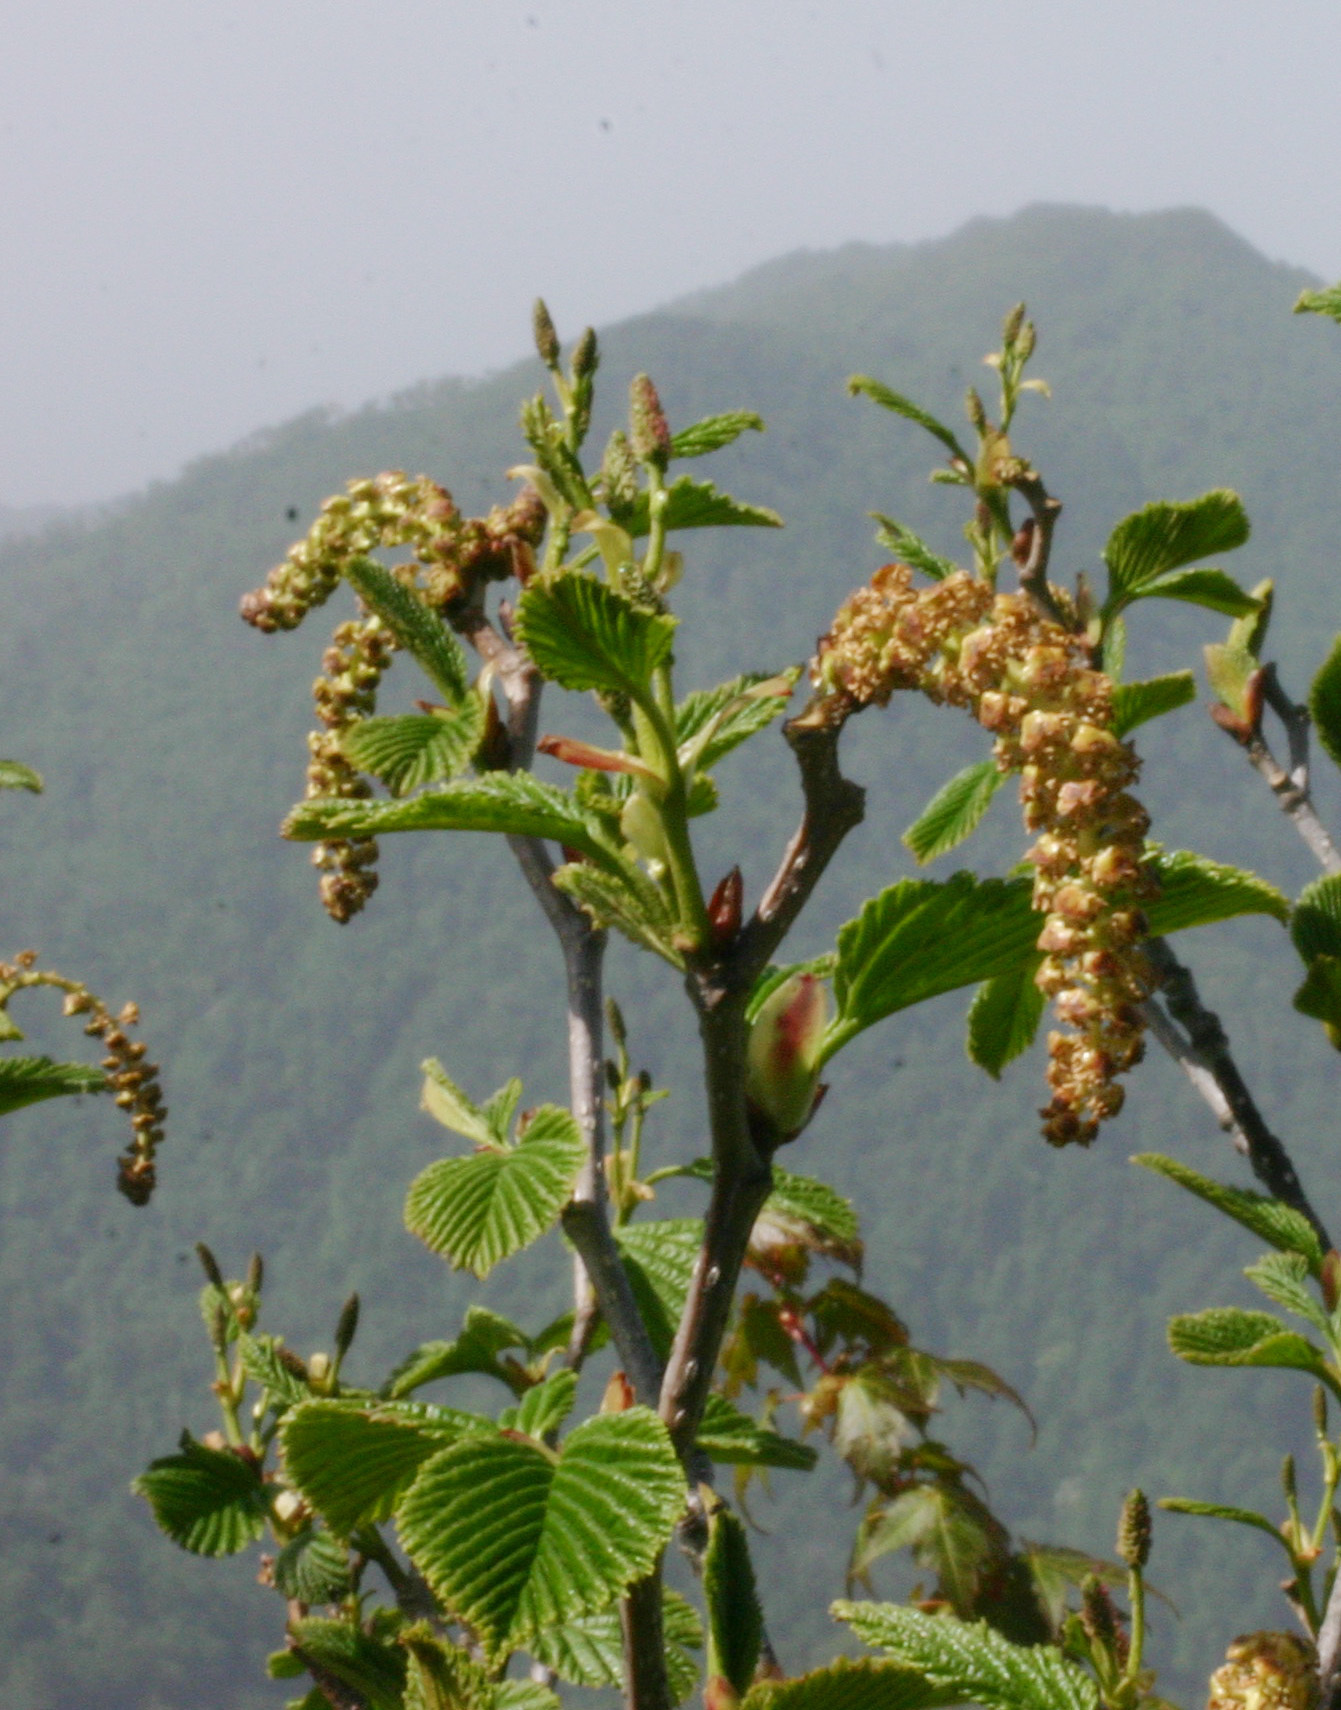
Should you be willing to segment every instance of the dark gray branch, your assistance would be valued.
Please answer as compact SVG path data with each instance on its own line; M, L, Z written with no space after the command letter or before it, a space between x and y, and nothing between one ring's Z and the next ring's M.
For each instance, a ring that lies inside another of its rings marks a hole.
M1203 1005L1192 976L1163 939L1153 939L1146 950L1162 984L1162 998L1150 998L1143 1008L1152 1033L1180 1066L1268 1192L1306 1217L1317 1233L1325 1251L1332 1246L1329 1234L1306 1196L1284 1144L1270 1131L1237 1067L1219 1017Z
M1288 770L1280 765L1261 731L1260 719L1243 744L1251 764L1268 785L1282 810L1326 874L1341 872L1341 855L1315 809L1311 796L1309 765L1309 734L1311 721L1307 706L1293 704L1280 685L1274 665L1267 665L1262 671L1263 698L1279 718L1285 732L1289 756Z
M1020 586L1045 616L1067 629L1075 627L1070 614L1062 607L1048 581L1048 572L1054 531L1063 508L1061 502L1048 494L1042 481L1034 470L1026 469L1011 480L1010 485L1022 495L1030 507L1033 527L1023 531L1024 555L1016 557Z

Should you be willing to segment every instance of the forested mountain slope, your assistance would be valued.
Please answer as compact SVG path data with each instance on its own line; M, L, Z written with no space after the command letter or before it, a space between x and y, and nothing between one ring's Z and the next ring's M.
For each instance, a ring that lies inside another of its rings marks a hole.
M30 944L116 1001L137 995L172 1108L158 1196L140 1213L113 1195L111 1159L123 1140L109 1104L49 1105L7 1122L0 1136L0 1505L8 1546L0 1563L0 1700L38 1710L89 1702L111 1710L241 1710L286 1696L259 1676L280 1612L238 1563L189 1562L158 1536L127 1483L182 1427L212 1426L192 1242L205 1237L233 1275L256 1246L268 1260L267 1320L301 1348L323 1346L351 1287L366 1300L355 1372L454 1329L470 1289L414 1244L399 1223L404 1187L440 1144L417 1105L419 1061L433 1053L477 1095L522 1068L529 1100L563 1095L559 962L501 845L470 837L385 840L382 888L366 914L340 930L321 913L304 851L279 842L277 822L301 790L310 690L326 626L264 639L237 622L236 604L348 476L394 466L435 475L472 511L511 491L502 471L522 456L515 406L540 375L534 362L482 383L441 382L338 421L314 414L194 466L98 523L0 544L0 747L46 774L46 797L0 799L0 953ZM929 245L786 257L728 287L602 332L601 415L613 421L635 369L654 374L674 428L716 409L757 408L769 426L718 459L717 483L783 513L787 529L687 535L679 653L689 683L803 660L844 593L880 561L866 510L890 511L953 554L959 496L926 484L933 443L842 389L853 369L872 373L950 417L1010 303L1027 298L1054 399L1028 401L1016 437L1065 505L1053 569L1092 569L1111 524L1144 501L1237 486L1254 521L1253 540L1230 567L1248 584L1272 574L1281 598L1270 650L1297 696L1341 623L1335 442L1341 414L1341 336L1288 312L1307 275L1266 261L1208 216L1036 208ZM824 1111L785 1162L826 1177L857 1201L866 1225L869 1273L930 1346L991 1361L1031 1402L1040 1440L997 1405L954 1404L945 1432L976 1453L999 1509L1026 1536L1107 1552L1124 1489L1276 1504L1281 1412L1307 1421L1305 1380L1180 1368L1163 1346L1166 1314L1248 1297L1237 1271L1257 1250L1124 1160L1153 1148L1238 1180L1245 1171L1171 1068L1154 1059L1134 1077L1127 1111L1091 1153L1053 1154L1036 1134L1042 1065L1031 1055L995 1087L963 1059L962 998L949 998L876 1031L844 1057ZM1204 933L1184 946L1323 1214L1341 1225L1334 1055L1288 1004L1299 970L1279 926L1255 920ZM947 774L986 747L958 715L898 704L852 726L846 769L870 788L868 819L825 882L799 951L819 949L865 894L913 867L897 836ZM1163 841L1254 866L1291 892L1312 873L1290 831L1201 705L1154 727L1144 787ZM1233 1633L1284 1621L1269 1544L1171 1517L1158 1523L1151 1572L1184 1618L1155 1617L1171 1688L1193 1694ZM822 1605L838 1594L854 1514L781 1473L755 1517L772 1531L770 1616L796 1669L832 1644ZM653 1117L652 1145L690 1155L698 1119L683 1006L667 972L618 946L611 980L633 1022L632 1050L675 1095ZM754 894L789 829L797 798L780 739L770 735L721 771L726 806L702 831L711 871L741 857ZM1194 663L1223 620L1159 604L1134 620L1132 672ZM494 1303L533 1322L567 1274L554 1236L524 1272L490 1286ZM977 840L945 862L1002 871L1025 847L1007 791ZM32 1038L64 1055L79 1036L55 1021ZM391 675L387 704L419 690Z

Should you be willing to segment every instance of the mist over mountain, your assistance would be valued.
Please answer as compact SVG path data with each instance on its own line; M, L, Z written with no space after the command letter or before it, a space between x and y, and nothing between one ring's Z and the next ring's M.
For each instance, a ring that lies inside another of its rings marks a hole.
M527 1102L565 1097L560 961L502 844L481 837L384 839L381 889L365 915L340 930L321 913L306 852L277 838L279 819L301 793L311 689L336 604L292 635L261 637L238 622L235 606L348 477L394 466L435 476L473 513L512 491L503 471L524 457L516 405L542 378L534 361L480 382L438 381L354 415L305 415L88 520L0 538L0 750L44 772L45 797L0 797L0 954L30 945L116 1002L136 996L172 1111L154 1204L136 1213L112 1192L112 1159L123 1138L111 1103L51 1104L7 1121L0 1139L0 1369L4 1370L0 1700L34 1710L94 1702L103 1710L248 1710L285 1701L260 1664L280 1639L282 1607L241 1562L190 1561L159 1535L128 1482L152 1457L213 1426L193 1242L205 1238L233 1276L259 1248L268 1272L264 1324L304 1351L328 1345L341 1301L357 1287L365 1312L350 1371L369 1378L421 1339L450 1336L472 1295L538 1325L568 1279L557 1235L480 1290L447 1271L402 1230L404 1189L442 1143L417 1106L420 1061L433 1054L476 1096L523 1072ZM780 511L787 528L686 533L677 658L685 688L805 659L844 594L882 560L867 511L892 512L949 556L961 548L962 496L926 482L938 448L912 426L844 393L848 374L867 371L950 419L1013 302L1027 300L1052 398L1027 400L1014 437L1064 504L1053 575L1094 574L1110 527L1144 502L1235 486L1254 521L1252 542L1225 565L1247 585L1274 576L1279 600L1269 651L1298 699L1341 623L1336 574L1341 334L1290 309L1308 274L1268 262L1209 215L1037 207L927 244L787 256L724 287L602 331L595 446L623 414L629 377L652 373L674 428L724 408L758 409L769 424L702 468L722 488ZM1038 1440L999 1403L950 1401L943 1435L977 1461L1000 1513L1024 1536L1106 1553L1126 1488L1277 1507L1282 1433L1308 1441L1308 1386L1279 1375L1190 1371L1164 1347L1167 1313L1254 1298L1238 1274L1258 1248L1125 1160L1133 1150L1165 1150L1228 1180L1247 1173L1173 1068L1154 1056L1132 1079L1126 1111L1091 1152L1055 1154L1037 1136L1043 1069L1036 1049L995 1086L964 1059L962 993L896 1018L843 1054L823 1113L783 1161L849 1193L864 1217L870 1286L887 1292L922 1344L990 1362L1025 1396L1039 1420ZM1340 1224L1333 1058L1317 1027L1289 1010L1299 965L1276 923L1252 919L1189 936L1181 946L1324 1217ZM844 768L869 789L867 818L822 886L794 949L821 950L869 892L914 869L897 836L951 771L986 752L982 735L950 712L900 703L852 724ZM1313 874L1303 849L1201 703L1138 735L1158 838L1257 869L1292 894ZM1171 1694L1193 1696L1236 1632L1288 1623L1269 1540L1163 1516L1150 1572L1183 1617L1155 1612L1155 1652ZM784 1472L752 1509L765 1528L768 1614L795 1671L836 1647L823 1607L840 1594L855 1514ZM673 975L623 944L613 947L610 985L633 1021L631 1051L673 1095L648 1124L658 1162L700 1150L691 1024ZM781 739L768 734L722 767L723 809L700 827L706 873L740 860L755 897L794 821L798 795ZM1192 665L1225 624L1211 613L1154 601L1134 614L1129 676ZM1005 791L976 840L931 870L1005 871L1026 845ZM18 1012L36 1048L72 1056L83 1039L33 1004ZM407 707L420 687L402 665L386 681L386 710ZM569 730L581 715L555 698L542 723ZM1341 824L1341 790L1319 776L1322 809ZM877 1590L908 1585L882 1565Z

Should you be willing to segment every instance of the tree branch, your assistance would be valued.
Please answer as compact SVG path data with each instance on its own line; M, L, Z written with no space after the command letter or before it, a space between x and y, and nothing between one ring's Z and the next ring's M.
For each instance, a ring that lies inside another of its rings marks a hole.
M810 709L783 726L783 733L797 761L804 800L803 815L776 872L729 956L729 974L732 982L749 990L798 916L845 837L864 817L865 790L841 774L836 753L843 723L809 723Z
M1320 1700L1321 1710L1341 1710L1341 1571L1334 1580L1316 1639L1321 1696Z
M1191 973L1178 959L1164 939L1152 939L1145 948L1162 982L1163 1002L1152 996L1143 1007L1152 1033L1184 1071L1238 1151L1247 1158L1255 1176L1275 1198L1299 1211L1315 1229L1325 1250L1333 1246L1329 1234L1307 1198L1284 1144L1270 1131L1234 1061L1228 1038L1218 1017L1203 1005Z
M1048 494L1042 481L1034 470L1026 469L1008 483L1024 497L1032 513L1032 529L1027 523L1017 538L1021 545L1011 551L1018 567L1020 589L1028 595L1045 616L1067 629L1075 629L1075 620L1059 603L1047 579L1054 530L1063 508L1061 502Z
M1245 739L1230 731L1245 749L1250 763L1269 786L1279 806L1326 874L1341 872L1341 854L1319 817L1311 797L1309 766L1309 733L1311 721L1307 706L1294 704L1281 687L1274 664L1261 668L1263 698L1277 715L1286 734L1289 756L1288 770L1280 765L1262 733L1260 719Z

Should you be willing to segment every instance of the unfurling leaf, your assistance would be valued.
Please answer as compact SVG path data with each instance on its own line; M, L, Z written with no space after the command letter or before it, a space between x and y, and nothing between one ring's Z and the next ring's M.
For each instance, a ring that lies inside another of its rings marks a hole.
M1257 601L1223 570L1212 568L1196 568L1183 570L1144 582L1128 595L1129 599L1156 597L1170 598L1198 605L1236 618L1251 617L1257 610Z
M943 444L954 459L970 468L975 460L967 454L954 435L946 426L915 403L873 378L863 375L852 375L847 382L847 389L850 395L864 394L882 407L917 424Z
M518 1326L490 1309L475 1305L468 1309L459 1335L451 1342L438 1341L422 1344L397 1366L384 1386L383 1394L390 1399L401 1399L417 1388L446 1377L470 1372L493 1376L511 1387L513 1377L500 1362L498 1356L510 1350L528 1348L528 1337Z
M722 1505L709 1518L709 1541L703 1564L703 1583L707 1617L707 1672L709 1680L724 1679L738 1696L747 1693L758 1660L764 1624L745 1529L739 1518Z
M1208 556L1236 549L1249 538L1249 521L1237 493L1220 488L1186 503L1155 502L1128 517L1112 532L1103 553L1111 579L1106 611L1113 614L1156 580Z
M268 1500L257 1461L237 1451L208 1447L184 1432L179 1454L155 1460L132 1484L133 1491L147 1498L159 1527L176 1543L193 1554L216 1557L235 1554L263 1535L268 1511Z
M60 1063L45 1057L0 1057L0 1116L50 1098L101 1092L108 1089L107 1075L98 1067L74 1063Z
M904 832L902 841L919 862L924 864L956 847L970 836L984 816L1005 776L991 759L966 768L948 781L928 803L916 821Z
M300 1660L313 1664L358 1695L358 1700L372 1710L403 1710L407 1661L405 1652L400 1647L382 1642L347 1621L309 1617L291 1622L289 1629L290 1642Z
M421 786L454 778L470 764L484 733L484 706L478 697L469 696L457 706L426 714L362 719L348 726L341 738L342 752L357 768L381 780L394 795L401 796Z
M1132 1161L1168 1178L1218 1209L1278 1250L1297 1253L1307 1259L1310 1275L1321 1276L1323 1254L1319 1238L1309 1221L1297 1210L1269 1197L1207 1178L1179 1161L1154 1153L1146 1153L1133 1156Z
M696 1442L698 1448L719 1464L808 1471L816 1465L817 1453L812 1446L784 1436L763 1426L719 1395L709 1394Z
M626 1586L650 1571L684 1506L683 1472L662 1422L645 1407L589 1419L567 1437L558 1456L522 1439L498 1435L464 1440L428 1461L400 1506L397 1523L403 1546L448 1610L473 1630L491 1664L546 1629L609 1606Z
M1335 285L1325 289L1314 291L1304 290L1294 305L1294 313L1318 313L1341 322L1341 285Z
M445 622L415 593L375 560L358 557L345 566L344 575L366 605L387 624L402 647L412 655L438 691L454 706L464 700L468 692L468 676L464 650Z
M932 1685L954 1695L947 1702L977 1704L988 1710L1096 1710L1099 1694L1091 1674L1050 1645L1021 1646L1010 1642L981 1622L970 1624L947 1616L931 1617L911 1608L887 1604L838 1602L831 1609L836 1618L848 1624L865 1643L878 1647Z
M920 571L934 581L939 581L955 573L957 565L935 553L915 534L898 521L880 512L871 512L867 513L880 525L876 538L879 544L901 561Z
M766 428L763 419L752 411L732 411L710 416L672 435L670 453L672 459L685 459L705 455L731 444L745 431L763 432Z
M641 697L649 693L653 671L669 659L677 623L673 617L643 609L605 582L583 571L566 571L532 579L522 596L517 613L517 635L544 676L570 690L599 690Z
M1290 916L1288 900L1275 886L1248 870L1216 862L1189 851L1153 852L1152 859L1160 890L1144 906L1151 936L1162 936L1252 913L1267 914L1284 923Z
M1113 728L1116 735L1123 737L1143 723L1195 701L1196 687L1194 675L1189 669L1154 678L1115 686L1113 692Z
M551 882L575 901L600 928L614 927L637 945L654 953L677 968L683 968L684 958L674 941L677 924L665 897L652 879L631 863L623 864L617 872L574 861L555 870Z
M274 1572L276 1588L286 1597L310 1605L336 1602L348 1594L350 1583L348 1552L329 1532L307 1525L286 1544L275 1559Z
M404 1216L408 1230L456 1267L483 1277L500 1261L530 1244L555 1223L583 1158L583 1143L576 1123L567 1110L541 1105L514 1148L482 1150L469 1157L440 1160L428 1166L411 1185Z
M1236 1308L1211 1308L1199 1313L1176 1316L1169 1321L1168 1338L1172 1352L1192 1364L1232 1366L1268 1366L1302 1370L1322 1380L1330 1381L1324 1357L1305 1337L1289 1329L1270 1314Z
M931 1710L958 1702L954 1694L930 1685L921 1674L896 1663L869 1658L855 1659L840 1658L827 1666L790 1680L764 1680L752 1686L742 1704L742 1710Z
M565 1680L586 1687L621 1687L624 1682L623 1642L618 1611L607 1609L594 1614L577 1617L561 1626L551 1627L538 1634L527 1646L533 1656ZM665 1591L663 1606L663 1635L666 1646L666 1661L673 1702L678 1704L687 1698L698 1682L699 1666L689 1652L703 1647L703 1631L697 1613L689 1603L673 1592Z
M665 527L669 530L719 526L748 526L783 527L783 519L772 509L738 500L718 490L713 483L681 475L666 489ZM640 493L625 519L625 525L634 537L647 535L649 508L646 493Z
M1031 958L1010 972L996 976L979 987L968 1012L967 1050L971 1060L995 1078L999 1077L1005 1066L1021 1054L1032 1044L1046 1006L1046 999L1035 978L1040 958Z
M828 994L826 984L811 973L801 973L776 988L761 1008L752 1025L748 1039L745 1089L747 1101L768 1123L774 1135L785 1140L803 1128L814 1106L821 1062L821 1049L828 1016Z
M577 1377L575 1371L564 1368L527 1390L516 1407L505 1410L499 1420L500 1428L517 1431L542 1442L552 1433L557 1433L571 1412L576 1399Z
M43 780L36 771L19 762L11 760L0 760L0 789L22 788L32 793L41 793L43 789Z

